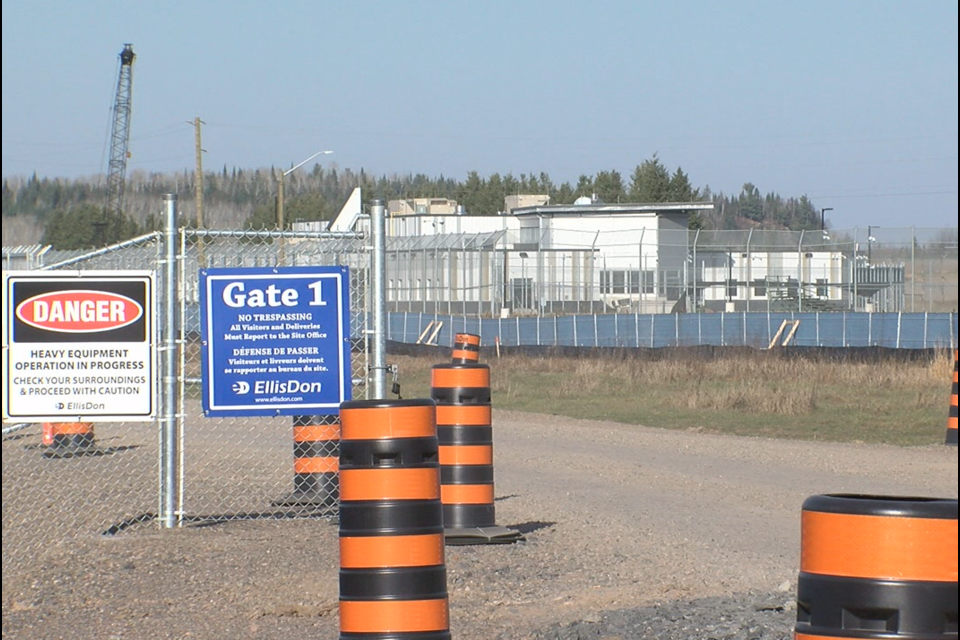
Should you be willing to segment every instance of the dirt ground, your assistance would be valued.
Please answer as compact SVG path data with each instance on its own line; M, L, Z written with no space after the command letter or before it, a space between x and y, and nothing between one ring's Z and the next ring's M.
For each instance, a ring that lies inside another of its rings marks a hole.
M821 492L958 498L957 447L900 447L755 439L659 430L550 416L494 411L497 524L523 532L524 540L513 544L445 547L452 637L462 640L522 639L552 625L593 618L605 612L660 603L754 592L781 592L788 601L796 584L800 543L799 515L804 498ZM237 639L335 638L338 634L338 528L335 519L240 521L163 530L144 523L112 536L94 535L49 543L35 560L3 575L3 638L33 639L86 638L125 640L145 638ZM4 555L16 553L7 502L4 495Z

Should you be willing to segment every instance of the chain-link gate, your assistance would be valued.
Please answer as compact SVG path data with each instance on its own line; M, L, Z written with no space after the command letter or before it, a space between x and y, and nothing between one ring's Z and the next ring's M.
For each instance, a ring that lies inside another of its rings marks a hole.
M335 514L336 496L329 472L337 451L336 416L293 416L258 418L206 418L201 410L199 273L205 267L344 266L349 268L350 336L353 398L368 397L369 276L370 250L360 233L215 231L183 229L178 231L176 310L176 330L178 404L172 424L176 424L176 523L233 519L315 517ZM119 533L136 525L160 524L165 512L163 478L167 451L164 416L153 422L107 422L90 424L91 447L65 455L55 455L47 445L44 424L4 425L2 448L3 501L2 512L4 586L35 563L62 556L74 540L92 535ZM168 254L164 249L164 234L155 233L49 265L46 269L97 270L154 270L159 290L166 284ZM163 303L157 311L157 344L164 314ZM163 381L158 381L158 395L163 396Z
M296 266L348 266L350 275L350 325L353 398L367 397L367 252L361 235L343 234L244 232L202 232L183 230L181 285L183 341L181 356L179 430L181 441L178 469L180 474L179 521L275 517L305 517L335 513L336 497L337 416L205 417L201 408L199 275L204 268Z

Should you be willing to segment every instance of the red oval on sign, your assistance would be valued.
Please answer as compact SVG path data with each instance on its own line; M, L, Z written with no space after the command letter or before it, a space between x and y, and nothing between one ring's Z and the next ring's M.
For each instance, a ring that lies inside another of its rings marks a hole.
M19 319L32 326L40 329L70 333L84 333L104 331L116 329L129 325L139 319L143 313L143 307L131 298L114 293L90 290L70 290L41 294L28 299L17 306L16 314Z

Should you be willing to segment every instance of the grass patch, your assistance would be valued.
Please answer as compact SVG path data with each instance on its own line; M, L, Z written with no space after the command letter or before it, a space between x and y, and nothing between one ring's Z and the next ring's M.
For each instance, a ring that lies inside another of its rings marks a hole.
M752 351L719 352L706 359L687 352L646 358L628 350L604 353L522 355L505 353L500 359L485 351L483 361L491 366L493 404L496 408L642 425L652 427L778 438L915 445L944 443L954 361L952 351L937 352L928 358L905 361L891 358L856 361L822 357L795 357L778 352ZM430 370L434 364L448 362L449 354L439 348L424 355L391 355L389 361L399 366L403 397L430 397Z

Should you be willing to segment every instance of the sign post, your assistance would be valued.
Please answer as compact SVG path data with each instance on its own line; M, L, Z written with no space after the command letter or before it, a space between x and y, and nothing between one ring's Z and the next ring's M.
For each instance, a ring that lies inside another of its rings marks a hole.
M156 316L153 273L148 271L12 271L3 273L3 334L2 367L6 383L3 390L3 421L10 422L152 421L156 415L156 359L153 320Z
M202 404L205 416L333 415L339 413L339 404L351 399L352 384L349 331L349 276L347 267L207 268L201 271Z

